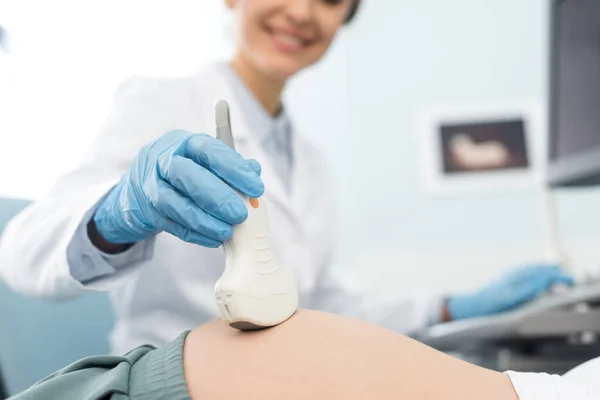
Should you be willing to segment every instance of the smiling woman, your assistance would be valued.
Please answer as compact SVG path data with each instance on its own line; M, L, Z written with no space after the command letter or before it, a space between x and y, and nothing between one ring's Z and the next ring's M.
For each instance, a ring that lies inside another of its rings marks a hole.
M105 290L114 295L117 320L111 349L119 353L143 343L163 346L177 333L214 318L217 310L205 299L214 297L214 284L223 265L222 250L214 250L231 237L233 226L244 221L248 210L234 190L256 199L269 210L274 246L283 262L296 272L301 290L312 304L323 302L322 309L352 308L353 301L362 301L336 282L329 284L331 250L335 243L332 196L324 155L297 131L281 101L284 88L292 77L321 60L338 34L357 12L358 0L222 0L237 26L234 55L229 62L211 64L182 77L132 77L117 90L112 110L84 157L71 150L67 154L82 159L81 163L59 179L48 193L11 221L0 243L0 274L13 289L44 297L82 295L89 290ZM233 151L214 138L214 103L224 99L231 105L233 128L240 147ZM414 317L410 311L407 320L391 318L401 331L427 322L429 309L442 307L436 299L421 300ZM138 270L141 278L132 285L121 284L133 270ZM413 307L413 300L400 298L397 308ZM90 132L90 124L81 123L78 132ZM171 294L177 293L181 300L175 302ZM61 140L52 135L46 135L47 140ZM381 323L389 316L380 312ZM73 144L69 137L59 143ZM338 300L347 295L350 302ZM193 262L198 268L187 268Z
M393 290L390 302L385 296L350 291L338 278L331 262L337 245L336 226L335 183L330 180L327 157L296 129L281 96L288 81L323 58L339 33L356 12L357 0L223 0L236 22L235 50L229 62L212 64L183 77L132 77L118 89L110 114L84 156L72 150L73 138L62 133L67 129L78 140L94 130L94 124L73 109L69 129L51 112L53 130L47 126L46 114L25 115L13 125L26 132L41 132L34 140L24 134L24 145L11 147L8 155L35 171L36 177L70 156L82 160L71 172L62 176L48 192L11 221L0 240L0 274L10 287L23 293L51 298L76 296L97 290L110 291L117 318L111 337L112 352L121 353L144 343L162 347L178 334L215 318L214 285L224 266L223 251L216 248L232 237L233 227L246 219L249 211L235 191L260 200L260 207L268 208L273 248L278 258L294 272L304 303L320 310L350 315L402 332L412 332L446 319L463 319L505 311L525 303L557 281L568 279L556 265L533 264L533 273L525 268L515 277L523 282L518 291L509 285L512 279L500 279L480 290L448 296ZM231 107L231 120L236 139L236 152L215 138L214 104L225 99ZM159 58L168 58L172 46L152 45ZM85 83L101 81L97 76L82 76L79 92L85 92ZM177 10L169 28L186 25L178 17L187 10ZM41 129L22 129L20 123L40 123ZM328 89L313 82L317 98ZM322 99L318 101L328 113L332 105ZM193 26L199 25L194 16L183 16ZM23 103L42 100L26 95ZM329 77L343 81L338 70ZM344 84L337 98L345 101ZM72 103L82 100L77 96L67 96ZM41 99L52 106L57 98ZM39 158L49 152L52 162ZM22 172L9 163L6 170ZM63 152L47 151L51 144ZM504 296L488 296L494 290ZM333 156L340 148L330 147ZM77 11L87 13L87 5Z

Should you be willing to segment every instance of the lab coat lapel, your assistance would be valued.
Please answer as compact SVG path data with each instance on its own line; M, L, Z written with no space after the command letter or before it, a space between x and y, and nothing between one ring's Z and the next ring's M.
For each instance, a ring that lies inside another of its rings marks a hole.
M314 171L311 149L298 137L297 132L292 131L293 166L289 184L289 193L275 168L270 157L263 148L248 132L244 132L244 140L239 142L247 153L239 152L246 157L255 157L263 166L262 177L267 186L265 194L269 199L281 206L292 220L296 229L303 229L303 218L311 204L311 197L318 180L314 174L320 171Z
M217 85L214 92L221 94L222 98L229 103L231 112L231 120L232 128L236 150L246 158L254 158L262 165L262 178L266 186L264 196L285 211L295 224L298 224L300 212L296 207L296 194L303 192L302 188L297 184L297 170L302 168L302 161L296 162L296 157L304 158L299 154L295 132L292 135L293 139L294 165L289 195L285 186L277 172L271 158L263 148L257 139L257 135L250 131L250 125L246 120L244 115L242 106L226 80L216 72L215 80L211 83Z
M291 202L292 207L296 212L301 220L310 205L310 197L315 184L315 177L311 167L311 154L307 150L302 141L298 136L297 131L292 134L292 141L293 161L294 165L291 176L292 181L290 186Z
M274 166L269 156L257 141L247 135L239 143L238 151L246 158L250 157L254 158L261 164L262 168L261 178L265 184L265 192L264 196L282 208L286 210L286 212L295 217L295 214L291 208L290 197L284 185L276 171Z
M231 106L232 112L231 116L232 120L232 128L237 151L246 158L254 158L261 164L262 168L261 176L267 187L264 194L267 198L280 206L293 215L294 214L290 208L290 198L283 183L276 171L271 159L261 145L256 139L256 136L249 132L249 126L244 119L242 113L235 113L233 110L237 107L235 100Z
M279 243L281 261L289 265L294 266L299 287L303 292L308 293L314 287L318 271L310 249L310 234L307 228L306 218L310 207L320 207L317 203L321 200L315 190L318 190L319 176L312 175L321 171L315 171L313 149L304 142L294 130L292 134L293 166L289 184L289 193L277 172L270 156L257 139L257 135L250 131L250 126L245 119L240 102L227 83L221 76L212 82L218 85L215 91L219 96L230 103L232 129L237 151L246 158L254 158L262 164L262 177L266 187L264 197L269 203L284 215L287 221L274 219L270 222L279 227L289 226L293 228L294 233L283 237L292 237L291 241ZM315 199L311 202L313 193L316 193ZM320 219L317 215L310 217ZM274 238L274 243L279 241Z

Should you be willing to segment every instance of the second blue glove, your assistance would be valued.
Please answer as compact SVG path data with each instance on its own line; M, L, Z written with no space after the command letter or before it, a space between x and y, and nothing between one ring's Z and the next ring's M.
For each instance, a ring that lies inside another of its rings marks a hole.
M532 300L538 295L548 291L554 285L559 283L570 285L574 283L573 278L565 274L558 265L533 265L511 271L499 280L484 287L472 294L460 295L450 297L447 303L449 313L453 320L457 320L488 315L511 310Z

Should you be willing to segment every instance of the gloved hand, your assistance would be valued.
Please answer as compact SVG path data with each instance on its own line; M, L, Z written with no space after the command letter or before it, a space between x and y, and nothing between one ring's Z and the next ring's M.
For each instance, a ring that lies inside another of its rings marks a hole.
M96 228L105 240L113 244L133 243L150 237L161 231L165 231L185 241L208 247L217 247L232 237L232 225L240 224L247 218L248 212L244 204L232 187L250 197L260 197L265 190L260 176L260 165L254 160L244 160L242 156L217 139L204 134L193 134L178 130L169 132L142 148L132 162L130 169L97 208L94 217Z
M499 280L490 284L471 294L453 296L449 298L447 303L448 311L452 320L459 320L493 314L511 310L532 300L537 296L547 291L556 284L574 285L573 277L566 275L558 265L534 265L511 271Z

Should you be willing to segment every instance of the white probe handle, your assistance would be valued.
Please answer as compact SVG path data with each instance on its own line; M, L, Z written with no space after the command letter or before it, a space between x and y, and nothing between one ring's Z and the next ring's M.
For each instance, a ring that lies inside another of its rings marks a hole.
M266 206L260 199L251 199L236 191L248 209L248 217L243 223L234 226L232 239L223 243L226 257L226 263L224 273L215 285L215 294L221 318L235 328L246 330L265 328L280 324L292 316L298 307L298 292L295 279L290 269L281 264L270 247L268 218ZM217 125L217 137L229 146L234 148L229 115L229 108L226 102L222 101L215 106Z

